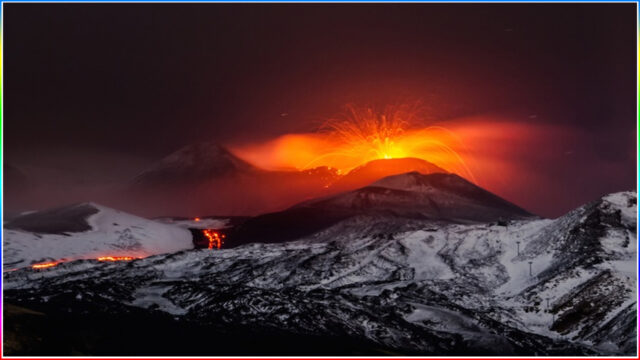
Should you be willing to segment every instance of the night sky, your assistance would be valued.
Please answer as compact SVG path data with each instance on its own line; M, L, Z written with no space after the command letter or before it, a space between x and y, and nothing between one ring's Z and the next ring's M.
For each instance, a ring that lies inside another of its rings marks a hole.
M545 208L534 202L519 204L554 216L608 192L634 189L636 168L636 4L19 4L4 4L4 49L5 161L17 167L61 167L89 179L128 177L143 166L187 144L205 140L227 144L262 140L286 133L310 131L349 102L378 105L418 100L424 104L432 121L497 114L533 124L564 126L582 134L569 150L573 156L536 170L551 179L530 198L539 198L541 193L553 194Z

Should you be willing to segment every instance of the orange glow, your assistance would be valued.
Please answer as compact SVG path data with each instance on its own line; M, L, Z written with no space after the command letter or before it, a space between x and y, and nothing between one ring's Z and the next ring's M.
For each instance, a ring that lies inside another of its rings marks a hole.
M139 259L142 257L124 256L101 256L94 259L101 262L129 261ZM35 264L31 265L31 268L36 269L44 269L53 267L59 264L70 260L68 259L61 259L61 260L49 262ZM11 270L17 270L16 268Z
M41 269L50 268L55 266L58 265L58 262L44 262L46 263L33 264L32 267L34 269Z
M102 257L98 257L97 260L100 261L105 262L124 261L129 261L133 260L138 259L137 257L123 256L104 256Z
M201 218L197 217L193 219L195 220L194 221L198 222L201 220L199 219Z
M344 115L336 119L327 120L317 133L286 135L264 144L239 147L233 149L239 156L263 168L272 169L293 168L301 170L322 166L338 169L339 173L345 173L372 160L414 157L422 159L435 164L448 171L454 172L475 182L475 177L460 153L467 151L463 141L453 132L442 126L425 126L417 111L409 106L388 107L383 111L376 111L370 108L360 108L353 106L348 106Z
M213 249L214 247L218 249L220 249L223 243L223 239L225 238L225 235L218 232L212 229L206 229L204 230L203 231L204 235L206 236L209 242L208 243L208 249Z

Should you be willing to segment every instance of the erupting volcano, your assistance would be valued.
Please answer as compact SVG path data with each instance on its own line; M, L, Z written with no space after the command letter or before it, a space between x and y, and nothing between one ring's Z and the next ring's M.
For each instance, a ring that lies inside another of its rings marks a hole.
M12 357L92 356L105 357L374 357L637 356L638 322L637 78L629 76L636 67L637 7L628 1L609 4L349 4L263 4L81 5L9 4L2 14L7 97L2 183L2 355Z
M374 160L389 159L416 158L428 161L451 172L455 172L475 182L475 177L460 153L465 147L461 139L452 131L442 126L431 125L426 127L424 117L417 106L388 106L381 110L370 107L359 107L355 105L347 105L343 113L335 118L325 121L315 133L286 135L262 145L253 145L234 148L238 155L259 166L266 168L291 167L301 170L322 166L337 169L339 173L345 173Z

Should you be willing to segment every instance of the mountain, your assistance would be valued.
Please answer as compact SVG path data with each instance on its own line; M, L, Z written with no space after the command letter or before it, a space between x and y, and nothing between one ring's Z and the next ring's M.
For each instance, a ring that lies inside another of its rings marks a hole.
M134 179L132 185L137 188L147 189L155 187L166 187L178 185L191 185L227 176L232 176L240 174L258 172L258 169L237 157L219 144L204 142L186 146L171 154L149 168L145 170Z
M114 201L114 206L151 217L178 215L194 217L206 214L248 216L266 212L280 210L305 199L317 196L325 192L326 186L335 180L337 173L326 166L302 171L270 171L257 168L234 155L222 146L214 143L200 143L187 146L168 156L144 171L130 182L118 197L121 201Z
M78 259L93 259L104 256L120 256L143 257L193 248L192 235L187 229L146 219L92 203L84 203L42 211L27 213L5 222L3 234L3 270L26 267L36 263L67 261Z
M258 239L262 242L278 242L292 240L317 232L338 222L352 217L364 215L384 217L388 222L391 217L395 223L406 222L412 219L426 219L447 223L464 223L501 221L534 218L534 215L483 189L454 174L436 173L426 175L414 172L405 174L390 176L375 182L369 186L335 195L303 202L283 211L257 216L230 230L227 244L232 245L254 242Z
M424 174L441 173L447 173L449 172L434 164L422 159L414 158L399 158L395 159L379 159L371 161L356 168L350 171L331 185L332 190L337 191L351 190L366 186L383 177L411 172L416 172Z
M22 269L4 274L4 303L16 306L5 322L7 329L23 328L39 313L41 326L22 336L26 342L50 333L49 342L30 352L42 354L78 352L95 355L170 354L209 355L440 355L535 356L636 355L637 319L637 193L625 192L606 196L556 219L523 218L501 223L469 223L443 222L421 217L398 222L396 215L360 213L293 242L267 244L256 243L219 251L189 250L122 263L107 264L77 259L45 270ZM430 187L463 188L466 200L477 201L476 192L457 179L410 176L384 179L381 184L431 193Z
M511 203L473 184L456 174L434 173L427 175L415 172L391 176L379 180L366 187L337 195L324 199L309 201L297 206L311 207L319 209L344 209L359 213L364 212L385 212L404 217L420 217L438 220L465 222L487 222L500 220L529 218L533 215Z

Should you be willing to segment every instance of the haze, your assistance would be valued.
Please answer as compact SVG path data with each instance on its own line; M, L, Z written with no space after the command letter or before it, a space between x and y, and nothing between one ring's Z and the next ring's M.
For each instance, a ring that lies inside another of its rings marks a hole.
M636 72L635 4L323 4L67 4L5 4L4 44L5 54L5 163L20 171L31 182L57 196L30 204L33 208L93 199L93 194L127 182L150 165L183 146L204 141L217 142L241 154L256 166L276 168L296 165L252 159L247 149L261 148L289 134L310 134L349 103L375 107L420 102L422 125L440 124L454 131L469 149L464 155L479 185L539 215L554 217L607 193L636 189Z

